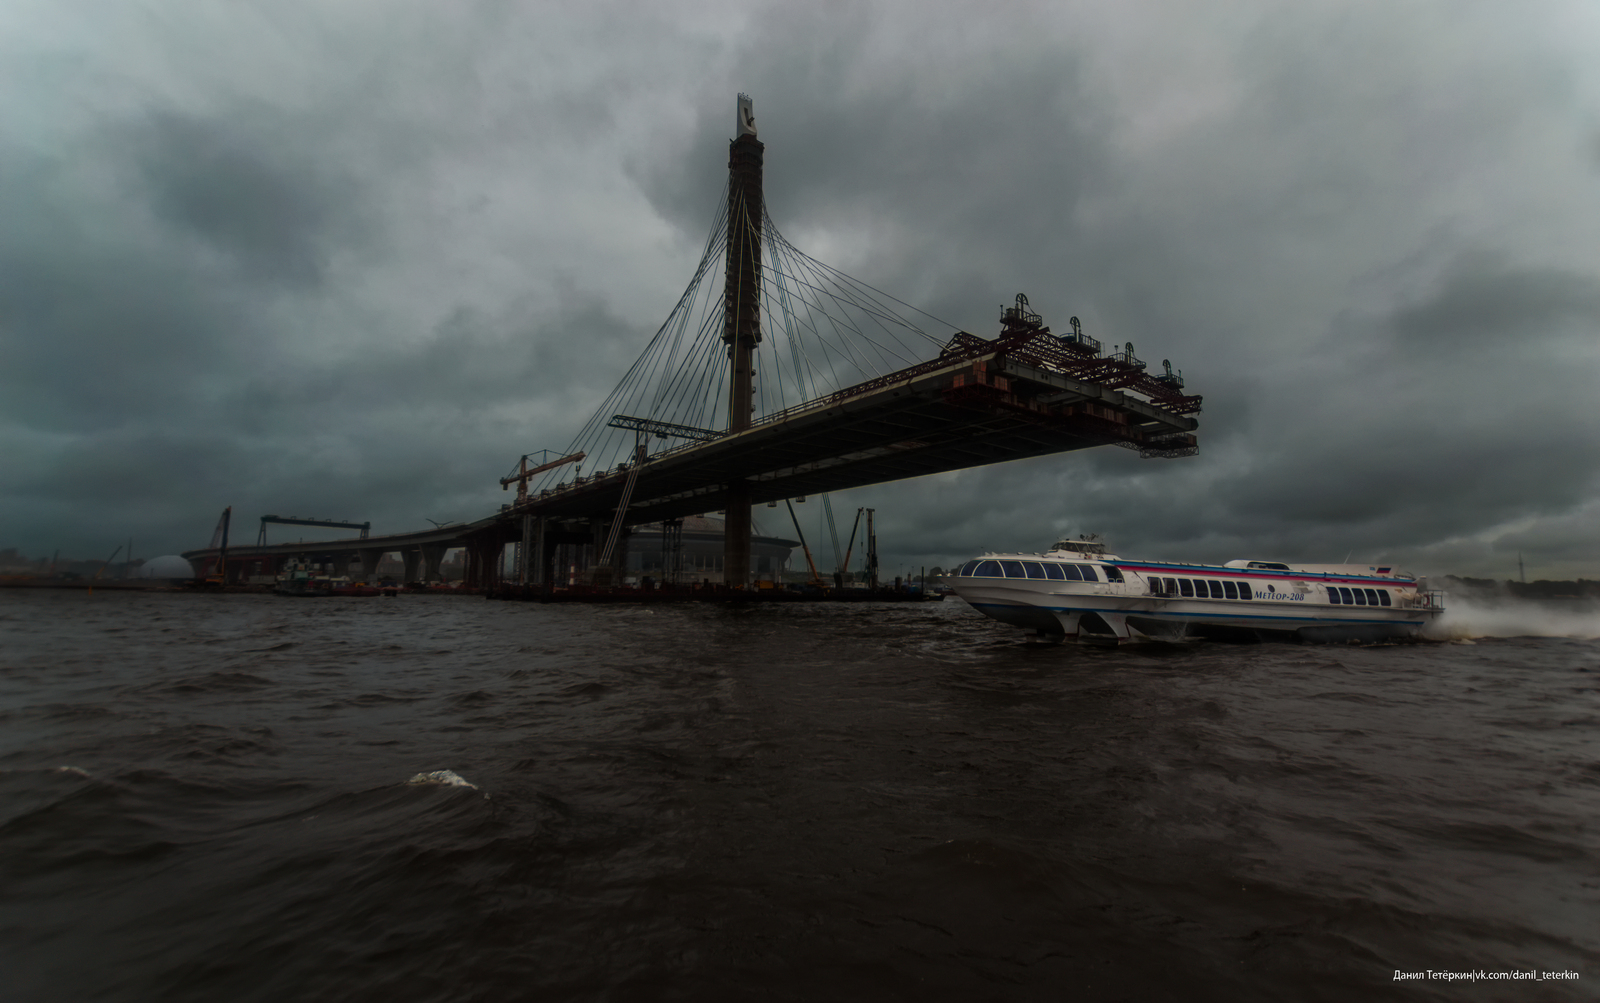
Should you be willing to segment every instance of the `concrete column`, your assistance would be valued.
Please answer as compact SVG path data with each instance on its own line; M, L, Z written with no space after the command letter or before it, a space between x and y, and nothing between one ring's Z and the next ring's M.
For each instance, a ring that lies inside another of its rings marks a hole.
M368 548L358 551L362 567L362 572L364 579L370 582L376 582L378 574L378 566L387 552L385 551Z
M752 523L749 485L746 481L740 480L728 484L725 529L723 571L725 585L735 588L746 588L749 583L751 559L751 539Z
M472 587L488 589L498 586L503 546L503 541L498 539L470 538L465 541L467 553L468 573L466 583Z
M449 548L445 545L439 544L425 544L420 547L423 564L423 580L429 582L440 581L442 577L440 566L445 555Z
M419 548L406 548L401 553L404 564L404 581L408 583L419 581L419 574L422 554Z
M598 562L609 532L609 520L596 518L590 520L590 534L591 542L588 547L587 559L584 563L589 574L583 579L595 585L606 586L613 584L607 570L600 568Z
M531 579L530 571L534 517L530 514L525 513L521 520L520 530L521 538L516 552L518 561L515 573L516 582L524 585L529 584Z
M544 516L525 521L525 533L523 545L524 558L530 571L529 583L541 585L549 581L548 558L545 543L547 521ZM528 534L531 526L531 539Z

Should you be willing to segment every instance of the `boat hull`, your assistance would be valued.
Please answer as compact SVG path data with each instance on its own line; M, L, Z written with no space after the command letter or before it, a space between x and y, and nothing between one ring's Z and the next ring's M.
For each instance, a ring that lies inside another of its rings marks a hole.
M1191 637L1212 637L1220 639L1266 639L1269 634L1284 639L1316 642L1365 641L1415 637L1432 617L1348 617L1307 615L1296 610L1264 610L1265 603L1252 603L1249 609L1215 609L1202 611L1151 608L1151 604L1138 601L1085 602L1083 597L1058 597L1038 603L1001 599L958 588L956 593L978 611L997 620L1044 634L1066 637L1103 636L1119 639L1180 640Z
M1048 637L1087 640L1180 640L1197 637L1242 640L1282 640L1316 642L1373 641L1416 637L1443 609L1424 604L1411 579L1328 577L1330 583L1347 583L1342 591L1304 581L1309 576L1289 571L1267 572L1216 566L1161 566L1162 576L1147 574L1139 562L1079 560L1073 562L1088 581L1041 580L1037 577L956 577L954 592L986 616ZM1019 555L977 563L1037 570L1054 555ZM1163 577L1168 570L1186 577L1182 584L1191 597L1176 594L1177 580ZM1354 589L1362 594L1363 605L1336 602ZM1227 598L1217 597L1222 588L1210 589L1211 583L1227 580Z

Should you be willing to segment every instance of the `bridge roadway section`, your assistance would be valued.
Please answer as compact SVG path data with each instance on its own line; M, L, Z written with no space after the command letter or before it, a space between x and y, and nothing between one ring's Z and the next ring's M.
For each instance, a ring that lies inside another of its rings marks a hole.
M744 479L755 504L1112 443L1127 446L1151 457L1194 453L1196 420L1171 408L1172 400L1198 411L1199 399L1171 394L1165 408L1120 391L1115 384L1149 383L1142 366L1087 359L1079 368L1099 367L1102 380L1079 380L1027 352L990 347L985 351L935 360L762 419L747 430L671 449L647 458L638 473L622 524L632 526L720 510L727 504L729 482ZM473 527L487 554L532 532L546 544L591 539L598 543L622 500L630 471L624 464L538 494ZM966 336L982 347L998 345Z
M1107 444L1123 445L1151 457L1194 453L1196 420L1180 411L1198 409L1200 399L1172 393L1156 404L1117 389L1136 384L1147 394L1152 385L1141 364L1097 358L1066 358L1050 349L1058 339L1042 334L1024 339L983 340L969 335L961 350L762 419L745 430L647 455L631 493L622 525L628 527L725 509L729 483L743 479L755 504ZM468 551L467 584L487 585L497 578L502 547L533 535L526 571L537 580L554 544L601 544L623 498L630 471L626 463L538 493L475 522L418 532L356 539L229 548L229 571L272 560L271 574L287 556L332 559L336 565L358 556L369 570L384 553L398 551L406 558L406 580L434 580L446 549L461 547ZM186 552L193 562L215 561L215 549Z
M416 532L326 541L313 541L260 545L230 545L227 550L228 582L242 581L252 576L277 574L288 560L297 558L322 563L331 563L338 574L348 574L352 561L360 561L365 576L372 577L379 561L385 554L398 552L405 564L405 581L441 581L440 566L448 550L467 546L472 532L492 528L495 517L472 524L450 525ZM215 573L218 550L213 547L183 552L200 576Z

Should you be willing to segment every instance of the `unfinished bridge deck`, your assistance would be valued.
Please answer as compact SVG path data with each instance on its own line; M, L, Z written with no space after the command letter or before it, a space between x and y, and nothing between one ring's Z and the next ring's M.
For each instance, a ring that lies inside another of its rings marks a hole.
M1196 420L1119 391L1109 383L1089 382L1019 360L1000 349L963 357L936 360L762 419L747 430L671 449L647 458L639 472L623 523L636 525L723 509L729 482L746 481L754 504L817 494L970 467L1115 443L1138 449L1146 455L1172 456L1193 451ZM629 472L625 464L529 497L525 504L508 506L500 518L542 517L559 521L612 516L621 502Z

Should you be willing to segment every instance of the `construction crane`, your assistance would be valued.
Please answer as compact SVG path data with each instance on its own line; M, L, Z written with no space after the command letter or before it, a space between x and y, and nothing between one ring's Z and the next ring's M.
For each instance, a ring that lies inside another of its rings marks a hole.
M844 558L835 574L835 581L838 586L842 587L844 578L849 572L849 565L862 516L867 509L859 508L850 536L848 545L846 549Z
M516 504L520 506L527 501L527 486L529 479L535 475L566 464L578 462L585 458L586 452L581 451L547 462L528 468L529 455L525 454L520 458L518 471L499 480L503 490L508 489L509 485L514 482L518 484Z
M631 430L645 434L652 434L659 438L675 437L698 441L710 441L726 436L726 432L677 424L645 418L618 414L613 416L608 423L609 427Z
M786 498L785 502L802 548L811 575L810 584L820 587L826 585L818 573L815 564L794 510L792 503Z

